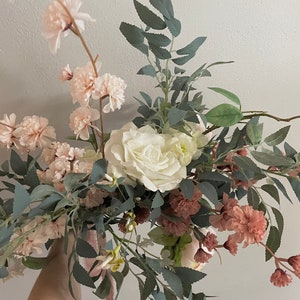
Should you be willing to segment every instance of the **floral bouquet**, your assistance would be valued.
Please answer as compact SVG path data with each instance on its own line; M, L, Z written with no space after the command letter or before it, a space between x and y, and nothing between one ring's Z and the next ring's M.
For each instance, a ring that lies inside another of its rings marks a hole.
M92 54L82 34L85 21L94 21L88 14L79 12L81 0L56 0L50 3L43 16L43 35L49 42L51 53L56 53L64 36L72 34L79 39L88 57L87 64L72 70L68 64L61 73L61 80L70 82L70 92L75 106L69 125L74 134L69 143L56 141L55 129L48 124L48 119L34 115L25 117L19 124L14 113L6 114L0 122L0 144L10 150L10 160L1 164L1 190L8 196L0 201L0 276L7 280L25 267L36 269L43 268L47 263L47 257L41 256L55 240L63 238L67 249L70 233L75 237L69 257L69 272L79 283L92 288L95 295L102 299L115 299L126 276L131 273L137 280L140 291L140 299L206 299L204 291L194 291L193 284L207 275L201 271L214 255L226 250L236 256L239 245L247 247L254 243L265 248L265 259L275 261L274 271L269 280L278 287L289 285L293 277L300 277L300 255L294 254L288 258L277 257L283 230L284 218L278 207L283 197L291 202L292 197L300 198L299 168L300 155L285 139L291 126L286 126L265 137L261 118L272 118L286 123L299 116L283 119L261 111L243 111L238 96L222 88L210 87L211 91L224 96L225 102L213 107L204 102L202 93L194 87L195 80L211 75L211 67L232 62L204 63L191 74L187 74L183 66L194 57L206 38L197 37L187 45L175 49L175 40L181 31L181 22L175 17L171 0L149 0L149 6L132 0L141 22L138 26L122 22L119 29L129 43L146 57L147 64L139 70L138 74L153 77L158 92L155 100L143 91L136 99L139 105L136 118L121 128L106 132L102 115L121 108L125 101L125 81L114 75L101 73L101 63L98 56ZM140 233L141 224L148 222L150 226L146 236ZM224 231L228 234L224 240L219 240L217 231ZM288 182L294 194L290 196L284 184ZM86 147L78 148L75 141L86 142Z

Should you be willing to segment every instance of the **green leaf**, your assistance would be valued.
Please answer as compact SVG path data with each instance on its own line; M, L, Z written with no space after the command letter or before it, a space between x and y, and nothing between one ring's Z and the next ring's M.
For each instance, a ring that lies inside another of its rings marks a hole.
M189 44L183 48L180 49L175 52L179 55L189 55L194 54L205 41L206 39L206 37L197 37Z
M12 149L11 151L10 162L11 167L14 172L18 175L25 176L27 172L27 168L26 164L16 152Z
M164 204L164 200L160 192L156 192L156 193L152 201L151 208L158 208L162 206Z
M94 248L86 241L80 238L77 239L76 248L76 252L79 256L87 258L94 258L98 255L97 254Z
M149 47L152 52L155 56L156 57L163 60L171 58L171 55L169 51L164 48L158 46L149 42Z
M64 178L64 185L66 189L67 192L73 191L81 182L87 175L88 174L82 173L73 173L69 172L71 173L67 173Z
M168 300L176 300L178 299L176 295L175 295L173 291L172 291L166 287L164 287L164 291L165 299Z
M86 270L80 265L78 261L76 261L74 262L73 271L73 275L76 281L81 284L91 288L95 288L94 282L93 281Z
M259 195L256 191L256 190L250 187L247 192L247 198L248 204L254 208L254 209L258 209L260 201L260 199Z
M191 268L181 267L175 267L174 269L176 273L182 280L183 281L189 284L192 284L202 279L206 276L206 274L192 269Z
M3 265L0 269L0 278L4 278L8 276L9 274L7 268L4 266Z
M174 126L175 125L183 120L186 114L186 112L185 110L181 110L175 107L171 107L171 108L168 113L168 118L170 126Z
M35 187L31 193L31 201L35 201L42 200L47 197L55 193L59 193L58 192L54 187L49 185L43 184L44 185L40 185L36 187Z
M154 290L157 283L155 278L151 273L147 273L145 283L144 281L144 286L141 294L141 298L142 300L144 299L146 300L148 297L152 292Z
M13 205L13 217L16 218L28 207L31 201L30 195L29 194L22 184L16 183L15 188L14 200Z
M181 24L179 20L175 18L170 19L166 18L165 17L165 22L171 34L175 37L176 37L180 34L181 30Z
M165 281L167 282L170 287L174 292L178 298L182 299L183 297L183 288L182 283L179 277L173 272L167 269L162 269L162 274Z
M166 35L162 34L158 34L146 32L144 32L144 35L148 41L150 43L159 47L164 47L168 46L171 42L171 41Z
M280 236L282 236L284 225L284 219L280 211L274 207L272 207L272 210L276 220Z
M265 152L251 151L251 155L255 158L254 159L263 164L269 166L291 166L295 163L294 162L292 159L285 157L281 155L278 155L274 153L269 152Z
M280 237L280 233L278 229L274 226L271 226L270 229L267 241L266 243L267 247L269 247L273 253L276 253L280 245L281 241ZM267 261L273 257L267 249L265 251L265 257L266 261Z
M271 177L271 178L275 184L287 199L292 203L292 201L287 192L284 186L277 178L273 177Z
M248 157L244 156L235 156L234 155L233 160L240 170L253 171L251 172L257 173L261 173L260 167L259 169L256 164Z
M288 178L288 180L293 190L299 201L300 201L300 185L299 178Z
M150 0L151 5L157 9L164 17L168 19L172 19L174 17L174 13L173 6L171 0L163 0L165 1L159 0Z
M120 31L131 45L139 50L146 55L148 55L148 48L144 43L144 37L143 30L134 25L129 24L124 22L122 22L120 26Z
M162 30L162 29L166 28L166 26L165 22L148 8L142 4L135 0L134 0L134 4L137 12L141 21L151 28L158 30Z
M148 65L143 67L136 73L140 75L145 75L149 76L154 77L156 76L156 72L155 68L151 65Z
M231 92L222 88L214 87L209 87L209 89L213 90L215 92L220 94L224 96L236 104L240 107L241 107L241 103L239 98L238 97L238 96Z
M27 257L22 259L22 261L23 265L30 269L37 270L44 268L48 263L49 262L49 258L47 257L35 257L27 256Z
M97 296L102 299L107 299L105 298L109 295L111 288L111 282L109 276L110 276L108 272L106 272L105 275L100 284L94 293Z
M173 59L172 60L175 64L179 65L183 65L193 58L196 55L194 54L189 54L191 55L187 55Z
M117 292L118 291L119 291L122 285L124 278L123 274L122 273L117 271L118 272L111 272L111 274L115 281L116 285Z
M188 179L184 179L180 182L180 186L181 191L186 198L190 200L192 200L192 199L194 195L194 184L192 180Z
M208 173L203 173L199 175L199 179L202 180L218 181L221 182L231 182L231 180L227 177L217 172L206 172Z
M261 186L262 190L268 193L271 197L275 199L278 204L280 204L280 199L278 191L276 187L272 184L266 184Z
M217 126L224 127L228 127L233 125L237 123L241 120L243 116L241 111L237 108L236 107L229 104L221 104L217 106L208 111L206 114L207 121Z
M0 248L7 244L8 243L13 233L15 226L15 224L13 224L8 227L2 227L0 230ZM1 264L0 266L1 268Z
M253 145L259 145L262 139L263 125L264 124L258 124L248 123L246 127L246 131L247 135L250 140L252 144Z
M140 92L141 95L149 107L153 106L152 105L152 100L150 96L144 92Z
M201 182L197 184L197 185L200 190L207 198L209 200L216 205L219 203L218 196L216 189L213 185L208 182Z
M44 210L42 209L46 209L60 201L62 199L62 195L56 193L54 194L53 194L46 198L41 203L38 207L38 208Z
M161 227L155 227L155 228L151 230L148 234L148 235L154 243L155 243L166 246L173 246L177 241L178 239L179 238L172 235L166 235Z
M270 146L274 146L279 144L284 141L289 131L290 127L290 125L285 127L284 127L272 134L265 138L265 140L266 144Z
M90 177L90 183L93 184L95 183L104 177L105 173L106 173L107 163L105 159L100 159L95 162L94 162L92 170Z

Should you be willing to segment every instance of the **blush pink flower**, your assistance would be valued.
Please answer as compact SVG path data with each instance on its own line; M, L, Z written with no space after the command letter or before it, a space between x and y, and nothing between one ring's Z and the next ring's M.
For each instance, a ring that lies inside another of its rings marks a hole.
M98 77L95 82L96 88L95 95L94 97L99 99L108 96L109 98L109 103L104 106L103 108L103 112L106 113L113 111L117 109L120 109L125 100L124 92L126 88L126 84L125 84L124 80L116 76L107 73L102 76Z
M288 263L292 266L296 273L300 273L300 255L294 255L296 256L292 256L288 258Z
M212 256L213 255L205 251L204 250L204 249L200 247L197 251L194 256L194 260L199 263L203 264L204 263L208 263L209 260Z
M83 2L79 0L61 0L65 8L58 1L54 1L49 5L44 14L43 19L43 30L42 35L48 40L51 53L55 54L60 47L61 37L66 37L69 33L69 28L73 25L72 20L70 16L71 15L80 31L84 31L84 21L95 21L87 14L78 12ZM69 14L66 12L65 7L69 12Z
M290 275L288 274L283 270L279 268L277 268L273 274L272 274L270 278L270 282L275 286L280 287L284 287L289 285L292 281L292 279Z
M201 191L196 187L194 189L194 194L192 199L191 200L184 197L184 196L178 189L170 191L170 196L169 201L170 205L176 216L181 217L185 219L195 214L199 211L200 207L199 199L200 200L202 196L202 195Z
M7 114L4 114L4 116L2 120L0 120L0 146L1 144L9 148L13 145L15 141L14 132L16 124L16 115L13 113L8 116Z
M89 104L89 100L91 96L95 93L95 81L97 77L97 74L95 74L95 71L91 62L88 62L85 66L76 68L73 73L73 77L71 81L70 90L73 99L73 103L79 102L78 103L82 106L86 106ZM96 63L96 67L97 73L99 70L101 65L100 63Z
M76 138L80 137L80 139L84 140L88 140L89 138L89 127L93 126L92 125L92 122L98 119L99 119L100 115L98 110L90 108L89 106L84 107L84 106L77 108L70 116L70 122L69 126L76 136Z
M68 81L72 79L73 77L73 73L68 63L62 70L60 74L60 80L63 81Z
M34 115L32 116L28 116L24 117L23 121L19 124L14 132L14 134L18 142L16 146L26 151L34 150L38 147L43 148L49 145L56 137L55 131L54 127L48 125L48 119Z
M202 241L202 245L210 252L214 250L217 245L218 247L218 243L216 234L215 234L211 232L207 232L207 233L203 239Z

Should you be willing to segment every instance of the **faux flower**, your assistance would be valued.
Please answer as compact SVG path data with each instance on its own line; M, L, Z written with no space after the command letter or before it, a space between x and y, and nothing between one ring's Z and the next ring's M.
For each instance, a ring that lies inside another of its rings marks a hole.
M129 178L145 185L145 187L152 191L158 190L162 192L176 188L180 182L186 175L186 166L181 164L180 160L178 159L176 149L174 148L172 136L167 134L158 134L154 129L147 125L140 128L131 123L128 123L119 130L113 130L109 139L105 146L105 155L108 161L109 168L120 175L124 174Z
M284 287L288 285L292 282L292 279L290 275L288 274L283 270L279 268L277 268L271 276L270 278L270 282L274 285L278 287Z
M60 77L61 81L68 81L72 79L73 77L73 73L68 63L63 69L60 74Z
M24 117L22 122L18 125L14 132L15 137L18 141L17 145L20 149L24 149L27 151L34 150L38 147L43 148L49 145L56 137L55 131L54 127L48 125L48 119L34 115L32 116L28 116Z
M121 255L119 254L121 247L120 243L115 249L111 250L106 250L106 254L107 253L104 257L103 255L97 257L96 260L98 260L100 262L95 268L98 270L109 269L113 272L116 272L119 268L122 263L123 263L123 258L119 256Z
M8 116L7 114L4 114L4 118L1 120L0 121L0 145L7 146L5 147L9 148L13 145L15 141L14 132L16 124L16 115L13 113Z
M294 255L296 256L292 256L288 258L288 263L292 266L296 273L299 273L300 271L300 255Z
M89 100L91 96L95 93L95 81L97 77L98 74L95 74L95 71L91 62L88 62L85 66L76 68L73 73L73 77L71 81L70 82L70 89L71 95L73 99L73 103L79 102L78 103L82 106L86 106L89 104ZM97 73L99 70L101 65L100 63L96 63L96 67Z
M103 108L103 113L107 113L111 111L115 111L116 109L120 109L125 100L124 92L126 88L126 84L125 84L124 80L116 76L107 73L102 76L98 77L95 81L96 89L94 94L94 98L97 99L103 98L107 96L109 97L109 102Z
M54 0L48 7L44 14L43 19L43 36L47 39L49 43L50 50L54 55L60 47L61 37L64 37L68 35L69 31L68 29L72 26L72 17L80 31L84 30L84 21L94 21L87 13L80 13L79 10L83 2L79 0L64 0L58 1ZM62 3L66 7L69 12L69 15L61 4Z
M77 139L78 137L83 140L88 140L89 138L89 127L93 126L92 125L92 122L98 120L100 116L99 111L88 106L80 107L75 110L70 116L70 122L69 126L76 136Z

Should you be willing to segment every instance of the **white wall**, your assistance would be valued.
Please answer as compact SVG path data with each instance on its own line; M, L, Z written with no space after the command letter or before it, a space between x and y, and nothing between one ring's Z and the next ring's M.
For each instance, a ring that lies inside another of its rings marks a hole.
M215 86L227 88L240 96L245 110L254 109L264 110L285 117L300 113L299 97L300 93L299 75L300 71L300 1L294 0L173 0L177 16L182 22L183 35L177 43L183 46L199 35L209 36L193 63L189 64L190 69L205 62L234 60L235 64L215 67L212 78L203 80L198 87L203 87L206 101L216 101L216 96L208 92L204 87ZM57 128L59 139L69 135L68 122L69 114L73 109L67 85L61 84L58 79L58 71L68 63L73 67L85 64L87 60L77 41L71 36L62 41L62 48L55 57L50 54L47 43L42 39L40 32L40 20L44 9L49 1L35 0L0 0L0 97L1 105L0 114L15 112L20 118L28 114L35 114L47 116ZM139 68L147 63L141 55L127 43L118 31L118 27L121 21L136 22L132 0L89 0L83 2L82 11L90 13L98 21L87 26L86 36L94 53L99 53L103 63L102 70L120 76L125 79L128 85L127 92L128 106L120 113L115 113L107 118L107 128L117 127L133 115L131 100L140 90L153 91L152 82L139 77L135 73ZM299 280L295 279L289 287L280 289L272 286L269 282L269 277L275 268L272 262L264 263L263 249L250 245L234 258L222 252L222 265L216 256L206 269L209 275L197 286L209 295L218 295L220 300L260 300L299 299L300 289ZM295 206L282 203L282 208L287 216L286 229L282 248L279 253L284 257L300 253L299 218L300 206L295 198ZM30 271L23 277L1 285L0 299L9 299L13 300L26 299L37 272ZM120 299L139 299L134 292L137 288L136 282L131 281L124 285L125 290ZM289 137L289 143L299 148L298 130L300 122L294 120L292 132ZM281 125L266 119L266 128L267 132ZM87 293L83 298L87 300L96 298ZM6 157L6 151L1 151L2 158Z

